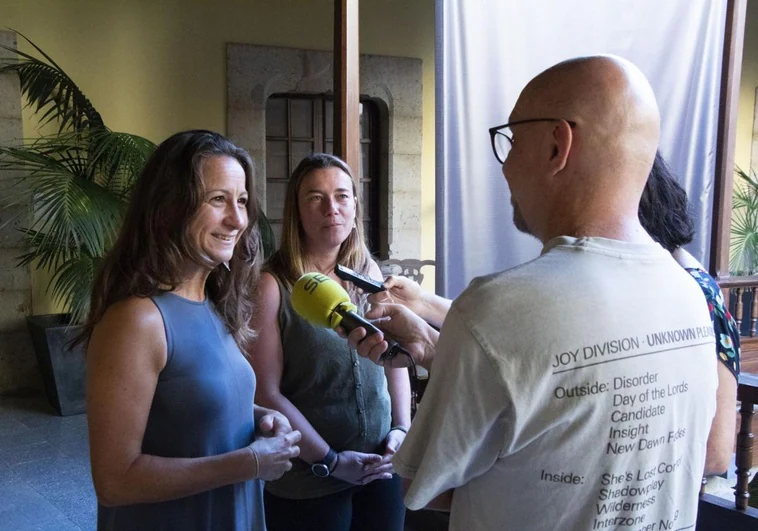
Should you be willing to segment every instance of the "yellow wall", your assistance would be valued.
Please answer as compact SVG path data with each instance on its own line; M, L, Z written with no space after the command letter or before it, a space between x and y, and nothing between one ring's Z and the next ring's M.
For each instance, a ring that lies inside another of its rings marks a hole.
M328 50L332 48L333 0L0 0L1 25L22 32L53 57L91 99L110 128L141 135L157 142L180 130L199 127L226 132L226 98L225 43L232 42ZM361 0L360 5L360 51L364 53L422 58L423 62L422 238L424 242L421 258L434 258L434 0ZM56 310L44 294L47 281L37 274L33 278L34 313L45 313ZM32 124L24 119L25 136L34 135ZM424 284L433 287L433 273L425 271L431 279ZM29 46L21 43L20 48L29 52Z
M332 0L0 0L1 25L21 31L52 55L90 97L111 128L139 134L157 142L179 130L200 127L226 132L225 42L238 42L330 50L332 45ZM422 58L423 62L422 248L421 258L434 258L434 0L360 0L361 52ZM755 91L758 86L758 0L748 2L738 120L735 163L744 168L750 167ZM56 310L44 294L47 278L34 274L34 313L44 313ZM425 287L434 288L434 271L425 268ZM24 120L25 136L35 133L29 120ZM30 51L29 46L22 43L21 50Z
M742 70L738 108L737 131L735 157L735 164L745 170L750 168L755 100L755 92L758 87L758 4L757 0L753 0L747 3L747 8ZM757 172L758 168L754 168Z

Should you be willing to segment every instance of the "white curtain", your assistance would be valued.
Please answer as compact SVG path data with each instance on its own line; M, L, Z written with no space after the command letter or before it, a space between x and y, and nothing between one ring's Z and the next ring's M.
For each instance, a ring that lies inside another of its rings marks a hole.
M535 75L559 61L578 56L611 53L627 58L638 66L650 80L657 97L662 116L661 151L685 184L696 220L697 234L689 249L698 259L707 260L710 232L718 106L726 1L712 0L436 0L437 225L437 293L455 298L474 277L505 269L537 257L541 246L538 241L514 229L508 190L499 166L491 151L487 128L506 122L522 88Z

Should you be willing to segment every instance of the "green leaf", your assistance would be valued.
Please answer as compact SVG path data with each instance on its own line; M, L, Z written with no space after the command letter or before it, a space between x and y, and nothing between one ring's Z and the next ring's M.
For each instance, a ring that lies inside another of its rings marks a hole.
M34 263L36 267L50 271L53 276L48 288L55 300L63 304L72 314L73 322L81 322L87 314L92 284L96 268L115 241L129 195L147 160L156 147L151 141L135 135L110 131L91 102L58 64L31 41L22 35L40 57L0 46L17 54L17 60L3 62L0 72L16 72L27 107L34 112L41 127L51 122L58 122L57 133L26 140L20 145L0 146L0 174L15 175L0 180L0 206L24 206L6 225L21 216L29 221L24 228L24 249L18 259L20 264Z
M267 218L261 210L258 216L258 226L261 238L261 242L264 258L267 259L272 256L276 249L275 246L275 238L273 230Z
M43 56L44 60L1 44L0 48L16 53L20 59L6 63L0 67L0 73L12 71L18 74L22 93L27 101L27 107L32 108L35 114L39 114L39 128L55 120L59 121L59 133L69 129L79 131L92 127L103 127L102 118L90 101L73 81L57 64L29 39L19 33L23 38Z
M83 254L62 264L57 270L48 287L52 294L55 301L70 309L72 322L76 323L83 322L88 313L91 290L95 274L95 259L87 254Z
M758 269L758 179L754 171L748 173L738 167L734 170L738 179L735 183L733 194L733 208L730 245L730 270L733 275L754 275Z
M118 133L103 129L92 131L89 137L89 165L88 172L96 177L98 183L122 199L126 198L133 187L148 159L156 148L155 144L146 139L139 136L126 133Z

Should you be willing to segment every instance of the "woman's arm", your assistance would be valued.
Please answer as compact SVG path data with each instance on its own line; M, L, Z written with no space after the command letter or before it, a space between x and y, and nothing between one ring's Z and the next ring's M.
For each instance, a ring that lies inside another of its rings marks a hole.
M730 464L733 451L736 425L736 410L737 380L731 372L721 361L717 361L718 380L716 413L714 417L708 437L705 468L705 475L715 475L724 473Z
M324 458L329 450L329 446L292 402L281 394L280 387L283 365L283 354L278 317L281 303L281 298L277 282L270 273L262 273L254 304L255 312L250 326L257 332L257 337L249 351L250 361L255 371L257 381L255 397L256 403L265 408L270 408L283 414L294 428L302 433L300 458L309 463L316 462Z
M389 368L385 367L385 373L388 384L388 390L391 398L392 420L392 426L400 426L405 428L409 428L411 423L410 412L410 385L408 369L404 367L400 368Z
M393 368L385 367L384 369L391 401L392 421L392 426L400 426L407 429L411 424L410 411L411 393L408 369L404 367L398 368ZM392 430L388 435L385 455L394 454L397 450L405 437L405 431L399 430ZM378 265L372 260L369 273L371 277L381 281L382 277L381 271Z
M706 461L704 475L716 475L724 473L729 466L734 448L734 441L736 425L736 406L737 384L736 378L728 368L718 359L717 366L718 381L716 413L713 419L707 443ZM702 265L683 248L678 248L671 254L681 267L703 269ZM724 316L724 333L729 333L736 349L739 345L739 334L732 320L732 327L726 324L727 320L732 318ZM714 321L717 346L719 339L719 321ZM717 292L719 288L714 279L708 278ZM719 292L716 300L724 300ZM714 316L712 312L712 319L721 319L718 315ZM706 297L710 300L710 296L706 293ZM724 314L726 309L722 308Z
M391 413L392 417L391 424L391 428L400 427L405 428L405 430L396 429L391 429L386 438L384 456L386 458L396 453L404 440L411 422L410 413L410 395L411 395L408 368L391 368L385 367L384 371L387 379L388 389L391 401Z
M171 458L142 454L142 443L159 374L166 364L167 349L162 317L156 306L147 298L132 298L113 305L94 329L88 348L87 361L87 401L91 464L94 485L100 504L110 506L166 501L195 494L225 485L244 481L261 475L265 465L270 475L272 467L281 469L280 476L290 465L289 458L297 455L297 432L268 441L270 447L265 450L258 444L259 461L254 454L255 445L221 455L199 458ZM270 454L266 459L259 458L265 453Z

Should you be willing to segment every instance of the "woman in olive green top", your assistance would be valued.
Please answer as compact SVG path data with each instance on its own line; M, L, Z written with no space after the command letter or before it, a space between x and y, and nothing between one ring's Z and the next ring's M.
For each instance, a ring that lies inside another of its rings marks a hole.
M337 263L379 280L383 279L365 244L359 203L351 171L341 159L327 154L313 154L302 161L292 174L286 192L281 246L264 269L255 307L259 309L252 323L259 336L250 353L258 379L255 402L281 411L302 434L300 459L293 460L293 468L279 480L267 484L264 500L268 530L402 530L404 518L401 478L394 474L390 459L403 440L410 422L410 388L407 369L380 368L351 349L333 330L314 327L294 312L289 301L292 284L304 273L318 271L340 283L358 303L356 288L341 281L333 272Z

